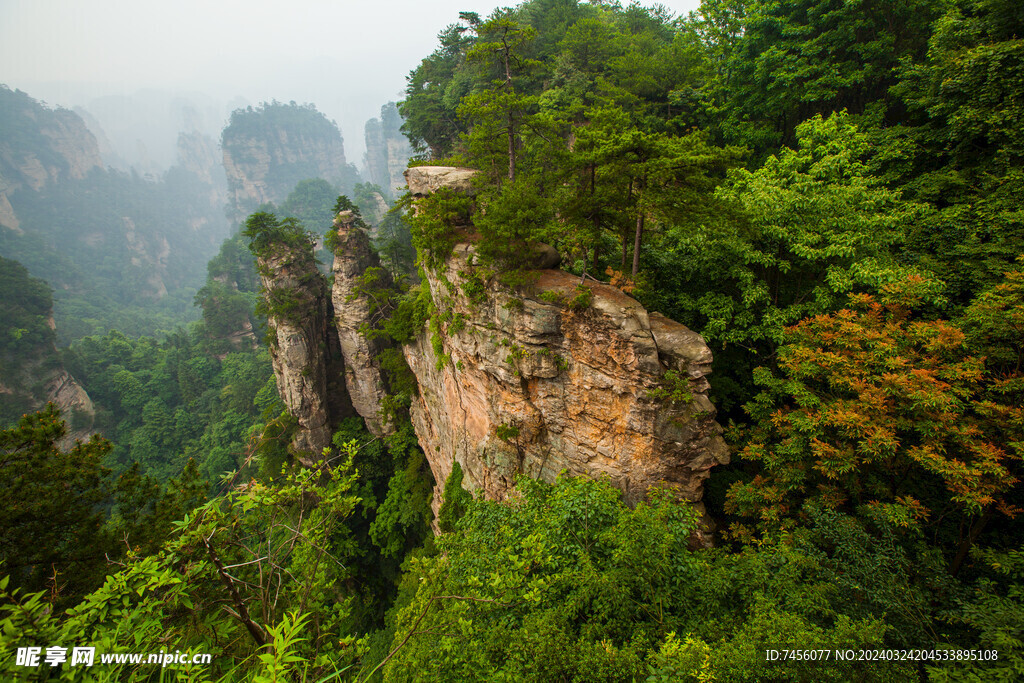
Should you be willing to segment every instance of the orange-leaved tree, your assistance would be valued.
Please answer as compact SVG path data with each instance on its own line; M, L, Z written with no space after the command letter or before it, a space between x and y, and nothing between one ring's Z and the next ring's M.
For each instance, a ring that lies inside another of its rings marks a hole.
M740 456L760 463L761 471L752 481L735 483L729 491L727 510L753 520L753 524L733 524L734 535L750 539L756 530L784 529L799 523L803 503L812 499L831 508L881 515L896 526L943 523L954 530L957 548L951 566L955 572L992 514L1016 515L1017 509L1010 497L1018 478L1022 449L1020 405L1003 405L989 389L994 380L987 371L984 358L971 354L963 328L949 321L917 319L911 313L935 284L917 275L883 287L878 296L851 295L848 309L809 318L788 329L786 342L780 350L778 374L761 367L754 376L763 389L747 407L755 423Z

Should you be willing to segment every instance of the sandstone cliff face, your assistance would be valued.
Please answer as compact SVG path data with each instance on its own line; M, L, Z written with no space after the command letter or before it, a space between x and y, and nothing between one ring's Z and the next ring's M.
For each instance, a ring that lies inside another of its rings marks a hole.
M68 424L68 433L58 444L62 450L68 450L73 447L76 440L88 441L93 432L92 426L95 416L94 404L87 393L62 366L56 370L44 384L48 402L52 402L57 405Z
M645 309L636 301L612 286L588 282L589 293L577 289L579 277L554 269L536 271L532 282L511 292L477 267L472 243L459 244L443 266L426 272L430 293L445 321L438 335L425 331L403 352L419 383L419 394L411 409L414 427L438 483L434 505L439 507L441 489L457 460L465 473L464 485L498 501L508 494L518 473L551 481L563 470L573 475L608 476L630 503L642 499L651 485L666 485L699 506L703 484L714 465L728 462L728 452L707 393L712 354L700 336L677 323ZM683 400L673 402L658 396L682 388ZM437 180L439 174L411 169Z
M334 227L337 232L336 253L332 268L334 279L332 295L338 337L345 362L345 381L353 407L364 420L369 431L379 437L392 432L381 422L380 409L388 390L377 357L383 348L382 340L369 340L359 331L362 325L369 322L375 312L371 301L364 295L355 294L356 280L370 268L380 267L379 257L371 250L368 234L359 226L353 212L343 211L335 218ZM381 284L390 285L390 278L384 270L379 274L387 281Z
M322 178L345 188L346 179L352 172L346 161L342 137L336 126L315 109L274 103L255 110L236 110L222 136L223 164L227 178L229 198L235 220L241 220L260 204L267 202L281 203L300 180L312 178Z
M298 421L298 430L292 444L300 460L308 465L319 459L322 449L330 444L334 429L342 418L353 414L344 383L344 365L336 333L330 323L333 313L323 277L317 270L311 246L307 249L279 246L272 256L257 259L265 297L272 303L267 323L273 335L270 350L278 391L289 411Z
M446 359L440 359L426 331L405 350L406 359L417 378L421 393L412 408L413 424L438 482L445 482L456 459L464 471L467 488L482 490L489 499L503 499L514 485L514 476L520 473L552 482L562 469L574 475L607 475L631 503L642 499L650 486L664 481L682 497L698 503L711 467L728 461L728 453L707 394L711 353L700 337L679 324L645 310L640 304L613 287L591 283L590 305L574 311L567 303L577 297L578 277L556 270L540 271L536 281L520 293L508 293L495 283L485 285L485 295L474 303L462 290L472 276L473 246L461 244L446 264L446 277L428 270L427 283L439 308L453 312L439 345ZM689 386L690 399L674 404L651 396L666 384L665 372L675 369Z
M404 176L410 193L415 197L424 197L442 188L448 188L460 193L469 194L474 194L473 178L478 174L477 170L461 167L435 166L418 166L407 169Z
M0 90L0 224L15 230L19 230L19 221L8 199L16 190L25 189L38 192L49 184L64 179L82 179L93 169L104 167L96 139L79 116L70 110L46 108L21 91L11 91L5 87Z
M8 402L20 403L23 414L43 409L46 404L52 402L58 407L67 425L67 434L57 442L61 449L67 451L73 447L76 440L87 441L94 432L95 406L86 391L59 362L56 347L40 348L39 354L35 359L17 358L18 369L15 378L8 384L0 379L0 394L6 395ZM27 387L42 386L42 395L33 394Z
M364 166L370 181L378 186L391 198L401 193L397 189L404 185L403 173L413 153L411 146L401 130L402 120L394 101L381 107L381 119L370 119L365 125L365 137L366 151L364 157Z

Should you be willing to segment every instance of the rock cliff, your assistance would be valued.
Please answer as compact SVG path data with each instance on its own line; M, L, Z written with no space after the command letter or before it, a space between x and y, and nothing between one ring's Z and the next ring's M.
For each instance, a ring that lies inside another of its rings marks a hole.
M239 221L261 204L268 202L281 203L300 180L321 178L341 187L344 193L350 193L356 171L346 163L342 137L336 125L311 106L286 105L274 103L264 105L257 109L236 110L222 134L223 165L227 176L228 190L233 219Z
M444 484L457 461L464 473L464 485L490 499L505 499L520 473L552 482L563 471L573 475L607 476L631 504L644 498L652 486L664 486L700 507L704 483L714 465L728 463L728 453L708 393L712 354L701 337L680 324L652 312L615 287L598 282L581 286L579 277L557 269L558 255L550 246L533 250L534 268L513 288L479 263L470 228L448 257L423 270L422 293L430 293L432 319L401 351L419 386L410 408L415 431L437 483L433 505L437 512ZM372 302L356 289L356 279L378 264L359 221L351 212L341 212L335 219L333 306L328 309L311 254L286 251L258 263L271 302L290 300L294 318L273 314L270 321L277 338L273 353L280 393L303 428L295 446L312 452L328 442L335 420L330 409L330 377L344 377L351 404L375 435L385 433L378 414L387 390L377 358L381 348L358 333L377 313ZM419 167L408 171L409 188L421 196L445 186L472 192L471 169ZM326 342L331 309L335 314L337 341ZM345 366L335 358L332 344L338 344ZM291 292L290 297L274 296L274 291Z
M376 276L386 281L379 283L387 287L391 284L389 275L380 266L379 258L371 248L369 238L359 219L350 211L340 212L333 223L336 231L332 295L338 337L345 362L345 381L354 409L363 417L369 431L377 437L391 432L382 422L380 415L381 404L387 394L387 387L377 357L383 348L383 341L367 339L360 328L377 313L371 300L357 291L357 279L371 268L377 268Z
M52 110L23 93L0 88L0 227L6 255L22 261L62 293L55 310L62 342L102 330L114 320L147 320L129 332L141 334L167 325L167 308L155 314L151 302L168 297L180 302L191 298L205 276L205 265L230 229L224 214L226 181L219 170L220 154L212 140L195 133L179 137L179 163L156 179L103 168L96 137L78 114L67 110ZM188 314L171 303L181 323ZM122 309L139 306L138 315Z
M381 188L388 197L394 197L401 193L396 190L405 184L403 173L413 152L408 140L401 130L402 120L395 103L390 102L381 108L380 119L370 119L365 125L365 137L366 151L364 157L364 166L368 180Z
M710 468L728 461L728 452L707 393L712 356L702 338L678 323L644 309L638 302L612 286L592 282L580 288L580 277L555 269L534 271L527 284L510 290L477 264L473 243L463 242L440 267L425 270L427 287L439 313L431 331L424 330L403 351L420 387L411 409L414 427L438 483L434 507L440 504L440 490L457 460L465 474L464 484L491 499L504 499L519 473L551 481L563 470L575 475L608 476L630 503L642 499L652 485L668 485L681 497L699 504ZM425 187L421 194L445 185L444 177L465 185L465 174L452 169L410 169L409 187Z
M258 257L257 262L267 307L271 357L279 394L299 425L292 444L300 460L309 465L319 458L322 449L330 444L334 429L343 418L353 413L344 382L344 364L336 331L331 324L333 310L324 278L317 269L311 243L297 245L275 244L267 256Z
M9 201L14 192L22 189L38 192L48 185L61 180L84 178L93 168L102 168L102 160L96 139L79 116L70 110L46 108L21 91L13 91L2 85L0 89L0 224L19 231L19 221Z
M443 269L427 270L427 284L439 309L450 312L438 343L425 331L404 352L420 386L419 396L412 406L413 424L438 482L445 482L456 459L461 464L468 489L481 489L489 499L504 499L519 473L551 481L563 470L576 475L607 475L631 503L643 498L649 486L665 482L684 498L698 502L711 467L729 460L707 393L711 354L701 338L679 324L644 309L640 304L613 287L596 283L577 291L578 277L558 270L539 271L534 282L513 293L494 282L485 282L474 272L472 244L459 244ZM667 396L677 389L667 371L676 371L684 396L673 403Z

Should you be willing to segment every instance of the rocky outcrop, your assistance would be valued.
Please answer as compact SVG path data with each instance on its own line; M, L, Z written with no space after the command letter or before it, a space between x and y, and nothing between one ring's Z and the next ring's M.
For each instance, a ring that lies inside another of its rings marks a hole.
M380 267L379 258L371 248L369 237L356 216L350 211L339 212L334 222L336 232L335 253L332 270L334 278L332 296L338 337L345 362L345 380L353 408L363 417L369 432L379 437L391 433L391 429L384 425L380 414L382 403L387 394L387 386L377 357L384 347L384 341L368 339L360 330L365 325L372 325L374 316L379 314L369 296L357 292L357 280L372 267L379 284L386 287L391 285L390 275Z
M537 269L512 289L479 263L470 230L449 256L422 271L433 307L432 321L401 351L419 386L410 408L414 429L437 483L433 505L437 513L444 484L458 461L464 474L464 486L496 501L509 495L519 474L552 481L560 474L607 477L631 504L642 500L653 486L665 487L700 507L704 483L714 465L728 463L728 453L708 393L712 354L701 337L680 324L652 312L614 286L598 283L581 286L579 277L557 269L558 251L540 244L526 260ZM273 353L280 393L304 430L297 447L312 450L330 438L331 411L324 408L332 368L319 363L313 345L323 338L327 310L317 309L320 281L310 253L290 251L258 263L272 303L274 290L293 291L295 318L270 315L277 339ZM372 301L356 289L356 279L379 265L358 218L348 211L336 216L333 302L343 374L352 404L374 434L385 434L378 415L387 390L377 358L380 349L358 332L373 325L376 312ZM443 187L472 192L472 169L418 166L405 173L412 191L421 196Z
M102 161L96 139L78 115L67 109L50 109L35 101L24 92L11 90L4 86L0 90L0 224L15 230L19 230L19 220L9 200L13 193L22 189L38 192L48 185L61 180L84 178L93 168L102 168Z
M642 499L651 485L668 484L682 497L698 503L711 467L728 461L728 453L707 394L711 355L703 340L680 324L647 312L639 303L611 286L596 283L577 291L578 277L556 270L539 271L535 282L519 292L508 292L495 282L481 283L473 273L473 246L461 243L442 271L428 271L426 283L440 310L451 312L438 346L425 331L406 351L406 359L421 389L412 409L414 425L437 482L444 482L456 460L464 471L466 484L493 499L505 498L519 473L551 481L563 470L575 475L607 475L631 503ZM686 394L674 403L666 396L676 389L666 371L675 369ZM474 302L464 291L480 291Z
M404 174L410 193L415 197L423 197L431 194L442 188L448 188L457 192L467 194L475 194L475 188L473 184L473 178L478 174L477 170L460 167L433 166L409 167Z
M333 432L341 419L353 413L344 384L344 364L337 335L332 326L333 310L323 276L317 270L311 244L295 245L276 244L271 249L271 255L257 259L265 299L268 303L268 327L271 332L270 352L279 395L299 425L292 444L299 460L308 465L319 459L322 449L330 445Z
M227 178L229 198L234 220L240 221L259 205L268 202L281 203L300 180L321 178L345 188L354 170L347 164L341 135L336 125L311 106L286 105L274 103L264 105L257 109L236 110L222 135L223 163Z
M95 406L85 390L60 363L56 348L50 345L40 349L35 356L23 356L18 359L17 377L9 386L6 381L0 378L0 394L10 406L18 405L21 413L37 412L51 402L56 405L67 425L67 432L57 443L61 450L70 450L77 441L87 441L94 432ZM37 395L27 388L32 386L41 387L41 394Z
M20 222L7 196L5 186L0 185L0 225L8 228L19 234L23 232L20 227Z
M64 451L72 448L76 440L87 441L93 432L92 426L95 418L95 409L91 399L86 392L70 374L62 367L57 369L43 385L47 395L47 402L53 402L61 411L62 415L68 423L68 432L58 444Z
M440 316L431 333L425 330L403 351L420 387L411 409L415 430L437 481L434 506L440 505L440 490L457 460L463 468L465 485L491 499L504 499L519 473L551 482L562 470L574 475L607 476L630 503L643 499L651 486L669 486L681 498L700 504L704 482L715 465L728 462L728 452L707 393L712 354L699 335L657 313L648 313L638 302L610 285L590 283L582 289L579 277L554 269L534 271L530 283L511 291L476 265L475 247L463 242L440 267L426 270L426 283ZM422 168L409 171L411 189L422 178L426 187L433 187L452 171Z
M397 191L404 183L403 173L413 153L411 145L401 130L402 120L394 102L390 102L381 108L381 119L370 119L365 125L365 137L366 151L364 157L364 165L369 181L381 188L390 197L394 197L401 193Z

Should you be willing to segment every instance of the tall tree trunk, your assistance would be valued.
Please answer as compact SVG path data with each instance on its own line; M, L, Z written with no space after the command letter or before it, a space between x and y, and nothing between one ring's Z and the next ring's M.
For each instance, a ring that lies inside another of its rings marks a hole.
M624 274L627 261L627 232L623 230L622 237L622 250L620 267L620 271ZM627 191L626 204L627 206L632 196L632 192L634 180L631 176Z
M635 233L633 258L632 267L632 276L635 278L638 272L640 253L644 223L644 214L640 211L637 217Z
M509 161L508 174L509 181L514 181L516 168L515 149L515 137L512 114L510 112L508 119L508 157Z

